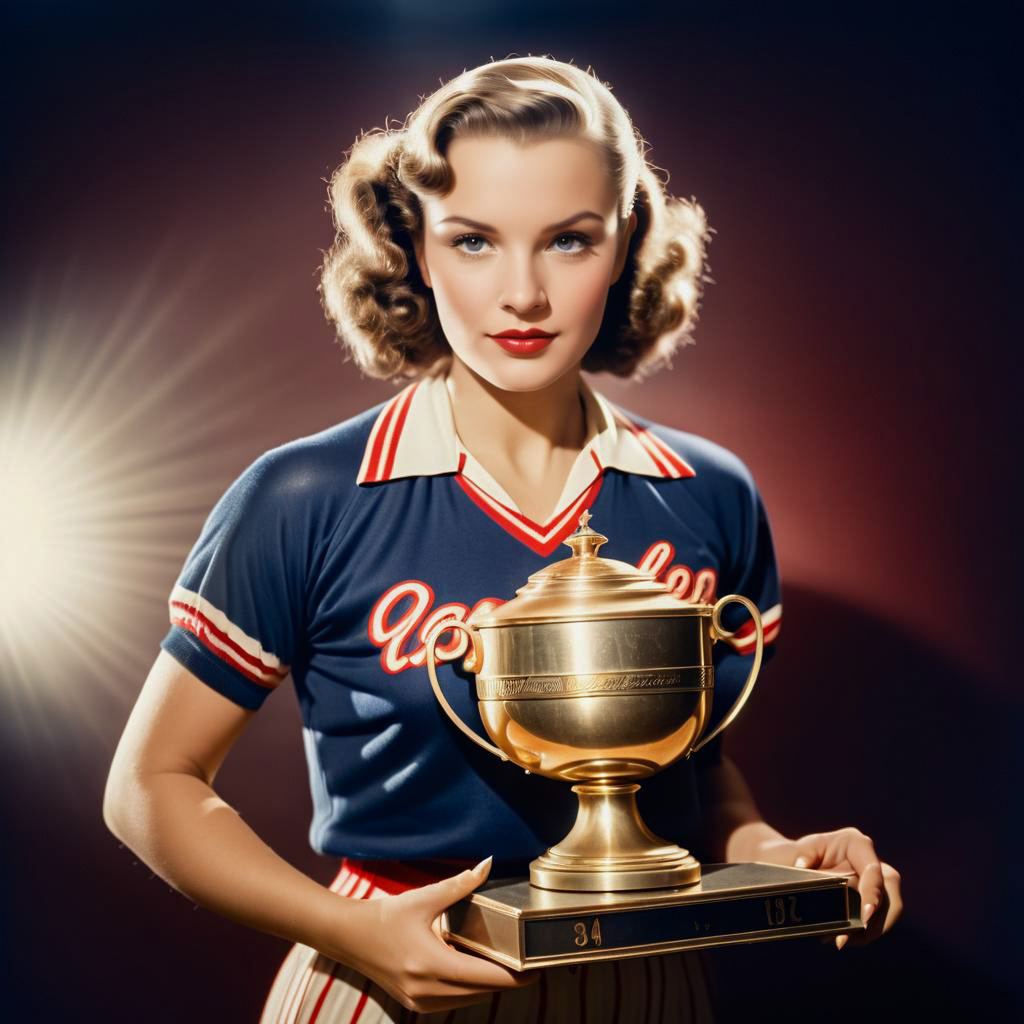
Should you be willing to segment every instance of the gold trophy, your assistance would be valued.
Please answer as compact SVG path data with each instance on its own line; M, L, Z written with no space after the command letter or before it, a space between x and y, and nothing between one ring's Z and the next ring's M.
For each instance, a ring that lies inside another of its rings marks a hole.
M649 573L596 554L608 538L589 528L590 512L581 514L579 528L565 541L573 555L533 574L513 599L469 624L453 618L437 624L426 643L427 667L436 698L456 726L479 746L526 771L571 783L580 805L571 832L531 863L529 881L490 880L481 890L449 910L445 929L454 941L516 968L666 951L716 943L850 930L850 897L844 876L764 865L718 865L708 874L688 851L653 834L639 815L635 799L641 780L698 751L732 723L752 693L763 657L763 630L757 607L743 595L725 595L713 605L681 602ZM755 623L755 649L748 676L738 699L714 729L707 733L714 685L712 645L733 635L721 626L722 609L734 602L745 606ZM463 668L475 674L479 712L492 744L460 720L442 692L436 670L435 644L447 631L463 631L469 639Z

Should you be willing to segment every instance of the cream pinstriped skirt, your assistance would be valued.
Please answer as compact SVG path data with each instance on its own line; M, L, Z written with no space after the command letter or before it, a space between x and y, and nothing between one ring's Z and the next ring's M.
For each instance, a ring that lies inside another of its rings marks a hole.
M286 956L268 995L259 1024L487 1024L669 1024L710 1024L713 1020L706 974L700 954L691 952L544 969L538 982L522 988L496 992L481 1004L423 1015L407 1009L365 976L326 957L306 945L295 944ZM426 877L413 882L409 873L389 871L387 878L365 865L346 859L330 888L343 897L373 899L442 878Z

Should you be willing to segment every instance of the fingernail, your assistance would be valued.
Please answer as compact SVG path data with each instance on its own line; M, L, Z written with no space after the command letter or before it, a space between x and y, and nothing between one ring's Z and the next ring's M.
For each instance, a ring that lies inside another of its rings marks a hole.
M805 868L809 863L809 859L803 856L801 856L796 859L795 866L798 868Z
M486 858L477 864L471 871L475 874L483 873L485 868L489 868L493 860L493 855Z
M848 940L848 936L844 934L837 936L836 940L836 944L837 950L841 950L844 947Z
M873 913L875 908L873 904L865 904L862 909L862 922L865 927L867 926L869 920Z

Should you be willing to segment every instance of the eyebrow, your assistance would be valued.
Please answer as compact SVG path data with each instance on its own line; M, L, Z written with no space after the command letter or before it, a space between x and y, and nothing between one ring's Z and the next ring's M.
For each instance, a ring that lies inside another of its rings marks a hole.
M593 211L585 210L556 223L547 226L542 230L546 232L561 229L582 219L591 218L604 223L605 218ZM452 216L438 222L438 226L452 222L457 222L482 231L497 233L497 229L492 226L460 216Z

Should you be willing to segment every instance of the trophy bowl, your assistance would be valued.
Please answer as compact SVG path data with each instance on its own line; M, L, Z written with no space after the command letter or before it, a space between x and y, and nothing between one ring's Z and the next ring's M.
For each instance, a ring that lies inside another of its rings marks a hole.
M686 850L654 835L641 819L635 802L640 780L699 750L733 722L752 692L762 659L763 631L757 607L743 595L726 595L713 605L680 601L649 573L596 554L607 538L589 528L590 512L582 513L578 530L565 541L574 554L533 574L516 597L469 624L455 618L439 622L426 641L427 667L435 696L452 721L479 746L529 772L569 782L580 800L576 822L566 837L530 864L530 884L541 889L612 892L685 886L700 881L700 863ZM714 686L712 645L733 635L722 627L720 613L732 601L747 607L755 626L755 650L748 677L738 699L713 731L707 732ZM463 668L475 674L479 713L492 742L486 741L460 719L443 694L436 671L436 643L448 632L463 632L469 640Z

